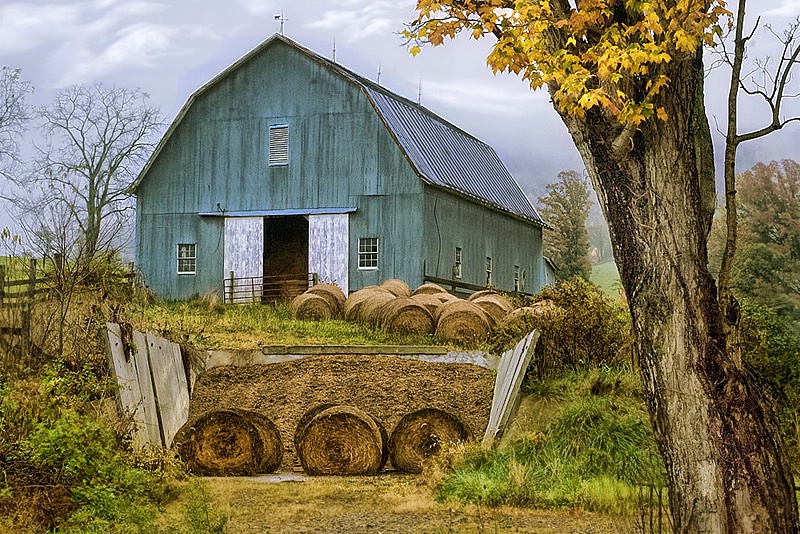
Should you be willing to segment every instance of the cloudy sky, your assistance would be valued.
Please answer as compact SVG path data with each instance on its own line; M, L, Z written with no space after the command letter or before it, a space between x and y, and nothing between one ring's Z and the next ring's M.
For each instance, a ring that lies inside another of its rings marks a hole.
M576 151L543 92L532 93L522 81L510 76L494 76L484 63L491 41L476 42L463 37L442 47L426 49L416 57L409 56L398 33L414 14L414 0L51 0L2 0L0 7L0 64L22 69L22 75L37 87L30 103L47 104L57 89L70 84L102 83L141 88L150 94L152 100L170 121L192 92L280 28L274 16L283 11L286 35L321 54L331 58L335 44L337 62L375 80L380 69L380 82L395 92L416 100L421 90L422 104L492 145L534 201L561 170L584 169ZM742 149L739 167L743 169L758 161L787 158L800 160L800 127L794 126ZM800 0L751 0L752 19L760 11L762 20L781 30L800 14ZM713 130L715 117L724 124L724 72L711 74L708 104ZM758 107L744 102L743 128L756 127Z

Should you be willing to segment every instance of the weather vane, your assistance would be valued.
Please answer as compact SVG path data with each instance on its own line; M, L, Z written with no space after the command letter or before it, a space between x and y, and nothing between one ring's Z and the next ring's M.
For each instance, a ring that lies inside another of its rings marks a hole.
M283 10L278 14L274 15L274 20L279 21L280 23L280 34L284 36L284 28L285 22L289 20L288 19L284 17L284 15Z

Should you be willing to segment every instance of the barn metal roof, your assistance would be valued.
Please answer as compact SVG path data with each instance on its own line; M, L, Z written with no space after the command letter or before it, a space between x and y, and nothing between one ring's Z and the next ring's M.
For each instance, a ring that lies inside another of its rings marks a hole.
M190 96L132 187L135 190L162 148L195 100L202 94L243 64L275 42L280 41L298 50L342 75L361 87L384 122L420 178L429 183L543 226L548 227L491 146L464 131L417 103L413 102L302 46L283 35L275 34L229 67Z

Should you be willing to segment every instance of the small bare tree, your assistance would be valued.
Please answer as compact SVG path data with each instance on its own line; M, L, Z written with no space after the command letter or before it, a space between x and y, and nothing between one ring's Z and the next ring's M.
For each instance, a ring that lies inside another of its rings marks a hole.
M0 176L9 177L12 166L19 164L19 150L18 139L24 133L26 124L30 118L30 113L25 101L26 96L33 92L33 85L21 78L19 69L13 69L3 65L0 69Z
M52 103L36 110L46 142L37 148L39 156L32 173L23 180L15 180L16 184L26 190L25 197L16 199L18 205L29 209L32 195L37 205L60 205L59 212L65 206L69 207L70 223L78 226L79 246L70 248L76 257L66 258L87 264L119 242L123 229L127 223L126 214L132 207L130 185L154 146L153 136L163 123L159 109L147 105L148 95L142 91L115 87L108 88L98 84L92 87L81 85L69 87L59 92ZM27 224L29 232L39 230Z
M792 122L800 121L800 116L787 115L784 108L788 100L800 97L800 85L792 76L800 66L800 17L780 34L770 26L765 26L764 30L779 42L780 55L776 58L755 58L748 63L747 45L759 28L760 16L749 32L745 30L746 0L739 0L735 20L732 43L723 40L716 65L724 64L730 68L730 80L727 107L728 114L725 134L724 177L726 228L726 239L719 276L719 303L726 311L723 315L723 324L730 348L735 348L734 356L741 366L741 358L735 336L739 315L737 302L733 294L732 272L737 248L738 234L738 214L736 176L736 159L738 148L742 143L764 137L782 128ZM770 112L763 127L741 133L738 124L739 97L752 97L765 103Z

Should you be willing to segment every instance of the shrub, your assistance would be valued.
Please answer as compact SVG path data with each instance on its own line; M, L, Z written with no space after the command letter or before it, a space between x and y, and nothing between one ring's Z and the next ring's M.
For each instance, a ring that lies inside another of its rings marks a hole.
M630 360L630 355L624 351L629 345L630 320L627 310L623 305L613 302L594 285L581 279L572 279L545 288L533 298L533 305L540 303L536 314L525 316L518 321L502 326L494 332L491 350L500 353L510 348L524 335L534 328L541 332L535 355L531 362L528 372L537 378L542 379L556 374L566 369L588 368L601 365L614 365Z
M757 305L744 301L742 305L742 320L740 325L741 347L747 368L767 397L772 398L782 435L789 446L795 470L800 466L800 453L797 448L800 444L800 333L796 324L780 316L772 309L762 305Z

